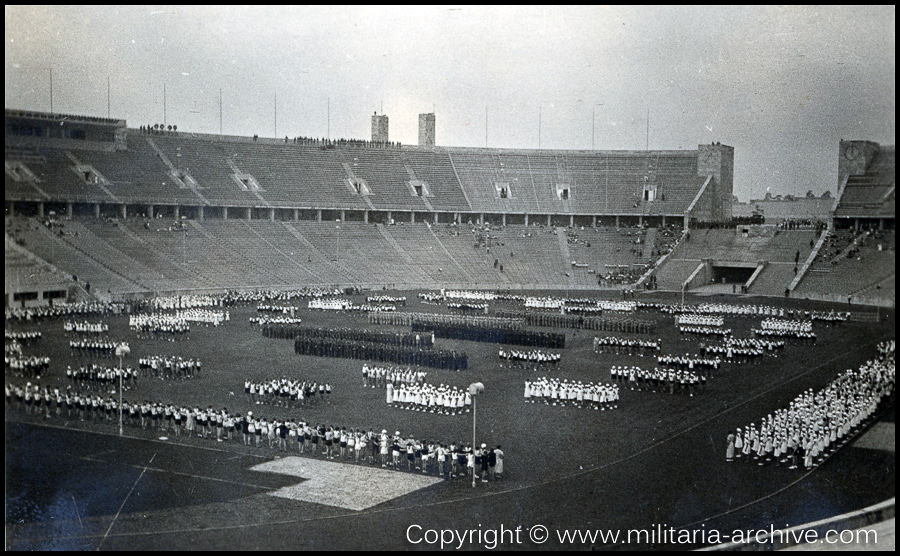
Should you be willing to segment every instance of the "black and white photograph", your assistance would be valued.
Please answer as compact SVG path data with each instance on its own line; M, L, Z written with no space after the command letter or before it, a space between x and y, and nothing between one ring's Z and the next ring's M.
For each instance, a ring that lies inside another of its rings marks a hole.
M5 6L5 550L30 551L372 551L895 550L895 6L180 6Z

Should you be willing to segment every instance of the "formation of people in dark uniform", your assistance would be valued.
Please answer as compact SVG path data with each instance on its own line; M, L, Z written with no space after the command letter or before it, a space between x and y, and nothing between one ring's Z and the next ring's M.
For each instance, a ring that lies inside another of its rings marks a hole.
M650 334L654 332L656 326L654 322L630 317L588 316L542 312L515 312L499 311L495 314L500 317L522 320L524 324L531 326L574 329L645 334Z
M473 341L487 343L496 343L550 348L559 349L565 347L565 334L531 331L512 326L500 327L472 326L414 321L411 328L415 332L432 332L438 338Z
M465 352L449 351L430 349L423 347L408 347L350 340L324 339L308 337L295 338L295 354L394 363L398 364L460 371L468 368L468 360Z
M434 343L434 337L430 334L397 332L383 332L357 328L332 328L271 325L273 326L263 326L262 333L264 337L282 339L296 339L300 338L309 339L343 340L348 341L373 343L394 346L421 348L431 348Z

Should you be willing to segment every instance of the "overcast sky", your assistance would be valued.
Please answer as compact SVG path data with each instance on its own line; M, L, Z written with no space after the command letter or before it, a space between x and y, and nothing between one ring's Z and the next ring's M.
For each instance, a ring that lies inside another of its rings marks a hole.
M484 147L487 109L489 147L547 149L591 149L593 119L596 149L645 149L648 108L650 149L695 149L699 143L718 141L735 147L735 193L743 200L762 197L767 192L799 195L836 189L839 139L865 139L887 144L895 143L895 7L421 7L15 7L5 6L5 107L49 111L51 69L54 112L107 116L107 77L110 81L110 116L126 119L131 127L163 122L163 86L166 90L166 121L184 131L219 133L219 92L221 88L224 134L274 136L326 136L330 98L330 137L370 138L370 116L382 108L390 118L390 140L417 143L417 114L435 110L438 145Z

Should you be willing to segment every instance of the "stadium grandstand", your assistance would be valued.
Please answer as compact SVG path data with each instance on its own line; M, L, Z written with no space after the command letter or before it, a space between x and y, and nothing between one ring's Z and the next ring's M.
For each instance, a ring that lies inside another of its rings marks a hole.
M638 288L817 297L889 298L893 304L894 149L863 141L841 141L838 193L823 222L807 215L795 226L786 217L757 222L733 215L734 149L714 142L686 151L571 151L400 146L395 144L204 135L145 127L131 128L122 120L6 110L6 243L76 278L63 289L111 298L195 291L332 286L372 288L474 287L516 289L559 287L575 289ZM41 302L7 281L7 301Z
M686 224L723 222L730 220L734 149L720 144L701 145L693 151L550 151L398 146L355 142L303 141L205 135L127 127L125 121L6 110L6 178L7 235L26 248L90 282L99 296L250 287L285 287L326 284L377 287L469 286L527 288L564 284L573 288L620 287L634 282L667 247Z

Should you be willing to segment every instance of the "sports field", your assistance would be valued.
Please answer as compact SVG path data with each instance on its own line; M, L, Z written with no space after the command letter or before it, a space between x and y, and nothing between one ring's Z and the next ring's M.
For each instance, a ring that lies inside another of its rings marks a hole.
M725 461L725 437L730 430L761 419L809 388L819 389L840 372L874 357L876 343L894 337L893 312L886 312L877 323L815 324L816 345L792 345L758 365L724 365L694 397L623 389L617 410L605 411L523 403L524 380L536 377L535 372L501 368L496 345L438 339L435 348L466 351L470 369L459 372L428 369L428 381L463 387L480 380L486 389L478 399L478 442L503 446L505 474L501 481L473 486L464 479L445 481L432 476L340 463L201 438L158 439L159 435L126 426L126 439L117 438L117 426L38 418L7 408L6 447L7 484L6 519L7 547L15 549L375 549L428 548L424 541L414 546L406 535L411 525L429 529L480 530L537 526L621 530L675 526L694 530L785 527L844 512L889 498L894 492L894 453L879 442L854 441L811 472ZM386 405L383 390L362 387L362 361L296 356L291 341L264 338L247 320L257 314L254 304L230 309L230 322L219 328L192 327L190 339L177 342L138 339L128 328L126 315L103 317L110 326L110 339L130 342L132 366L143 355L177 355L202 359L203 375L188 381L141 379L125 399L173 402L346 427L395 431L441 442L471 441L472 414L453 416L404 411ZM592 353L592 331L536 329L566 333L567 341L556 378L608 382L610 365L656 366L655 360L635 355ZM333 385L332 403L291 410L251 404L243 394L243 381L283 377L304 377ZM66 387L65 364L74 365L60 319L12 329L42 331L43 338L25 348L27 354L51 356L51 373L39 382ZM672 316L642 310L635 316L658 323L652 339L661 338L663 354L697 353L701 340L678 334ZM306 325L367 327L365 315L307 311L303 300L293 302ZM690 296L688 302L732 302L827 310L831 305L791 300ZM725 317L735 336L748 337L761 318ZM519 548L574 546L553 536L543 544L523 536ZM416 303L415 292L405 292L408 311L437 311L441 308ZM893 427L893 405L869 434ZM676 302L673 295L657 294L640 299ZM466 543L469 548L486 545L483 541ZM607 333L622 337L643 337L635 334ZM579 546L607 545L599 541Z

